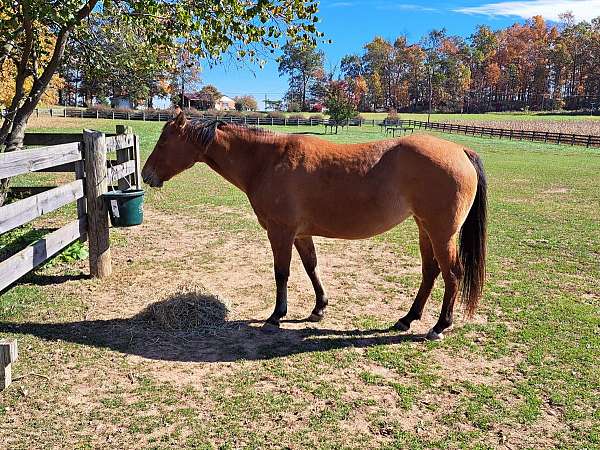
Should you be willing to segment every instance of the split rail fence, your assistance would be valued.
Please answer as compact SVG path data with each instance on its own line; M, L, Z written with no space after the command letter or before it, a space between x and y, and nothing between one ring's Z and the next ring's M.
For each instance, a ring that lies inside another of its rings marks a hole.
M545 131L535 131L497 128L446 123L399 119L369 120L357 118L344 122L343 126L378 126L382 127L397 125L450 133L461 133L466 135L513 140L530 141L564 145L592 147L600 147L600 135L586 135ZM166 121L172 119L172 113L167 111L129 111L90 109L50 109L37 109L35 113L39 116L110 119L119 120ZM336 124L328 119L322 118L289 118L249 116L219 116L197 113L190 116L208 119L219 119L226 122L259 126L263 125L294 126L331 126Z
M521 140L574 146L574 145L590 147L600 147L600 136L592 135L584 135L543 131L518 130L464 125L447 123L430 122L410 120L399 120L398 125L411 127L429 129L441 132L454 133L458 133L475 136L515 140Z
M74 174L75 180L0 207L0 234L6 233L73 202L77 202L77 219L52 232L15 254L0 262L0 291L4 289L35 268L77 240L89 240L89 254L90 272L93 277L107 277L111 272L108 210L102 196L112 184L117 183L120 189L132 186L140 186L140 141L138 136L132 134L129 128L119 125L116 134L107 136L103 133L87 130L80 134L29 133L25 135L24 145L37 147L0 155L0 180L34 172L69 172ZM116 160L107 160L107 154L116 152Z

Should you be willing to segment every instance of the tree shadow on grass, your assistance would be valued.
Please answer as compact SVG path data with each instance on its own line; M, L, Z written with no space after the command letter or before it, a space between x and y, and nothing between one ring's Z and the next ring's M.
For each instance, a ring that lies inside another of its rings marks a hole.
M20 323L0 322L0 333L11 333L36 336L49 341L63 341L112 350L155 360L190 362L207 362L269 359L283 356L351 347L361 348L423 339L422 335L404 334L388 329L354 330L338 330L322 328L317 324L310 324L303 328L292 329L285 327L300 321L282 321L282 328L271 333L265 333L261 327L263 322L258 320L228 320L228 307L217 297L206 293L190 292L176 295L151 305L133 317L122 319L98 320L87 320L65 323Z

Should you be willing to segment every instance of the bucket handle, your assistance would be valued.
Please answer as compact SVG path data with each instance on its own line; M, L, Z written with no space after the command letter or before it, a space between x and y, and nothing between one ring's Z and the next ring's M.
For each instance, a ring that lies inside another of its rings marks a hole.
M126 189L130 189L134 186L129 182L128 176L129 177L128 175L124 177L124 178L129 187ZM109 165L111 169L114 169L114 167L111 161L111 159L107 159ZM111 184L109 184L110 189L111 193L113 191L115 191L114 186Z

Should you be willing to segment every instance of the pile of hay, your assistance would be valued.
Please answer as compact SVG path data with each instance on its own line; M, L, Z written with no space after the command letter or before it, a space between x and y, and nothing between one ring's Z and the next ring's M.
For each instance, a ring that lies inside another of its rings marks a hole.
M205 287L199 284L192 283L178 286L174 291L167 294L164 300L149 305L140 316L145 320L165 331L173 332L177 331L211 333L219 331L237 329L237 325L228 321L229 305L219 297L208 292Z

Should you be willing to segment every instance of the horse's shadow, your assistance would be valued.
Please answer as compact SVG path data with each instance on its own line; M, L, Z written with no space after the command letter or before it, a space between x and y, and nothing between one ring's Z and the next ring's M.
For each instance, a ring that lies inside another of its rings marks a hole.
M360 348L423 339L422 335L404 334L388 329L354 330L338 330L321 328L319 324L308 324L304 327L292 329L288 326L304 321L292 320L282 322L282 327L277 331L267 333L261 329L262 321L254 320L227 320L227 308L218 298L211 295L189 294L174 296L154 304L132 317L123 319L97 320L86 320L63 323L20 323L0 322L0 333L10 333L35 336L50 341L63 341L101 348L107 348L126 354L137 355L149 359L171 361L207 362L267 359L296 354L351 347ZM183 321L186 328L177 327Z

